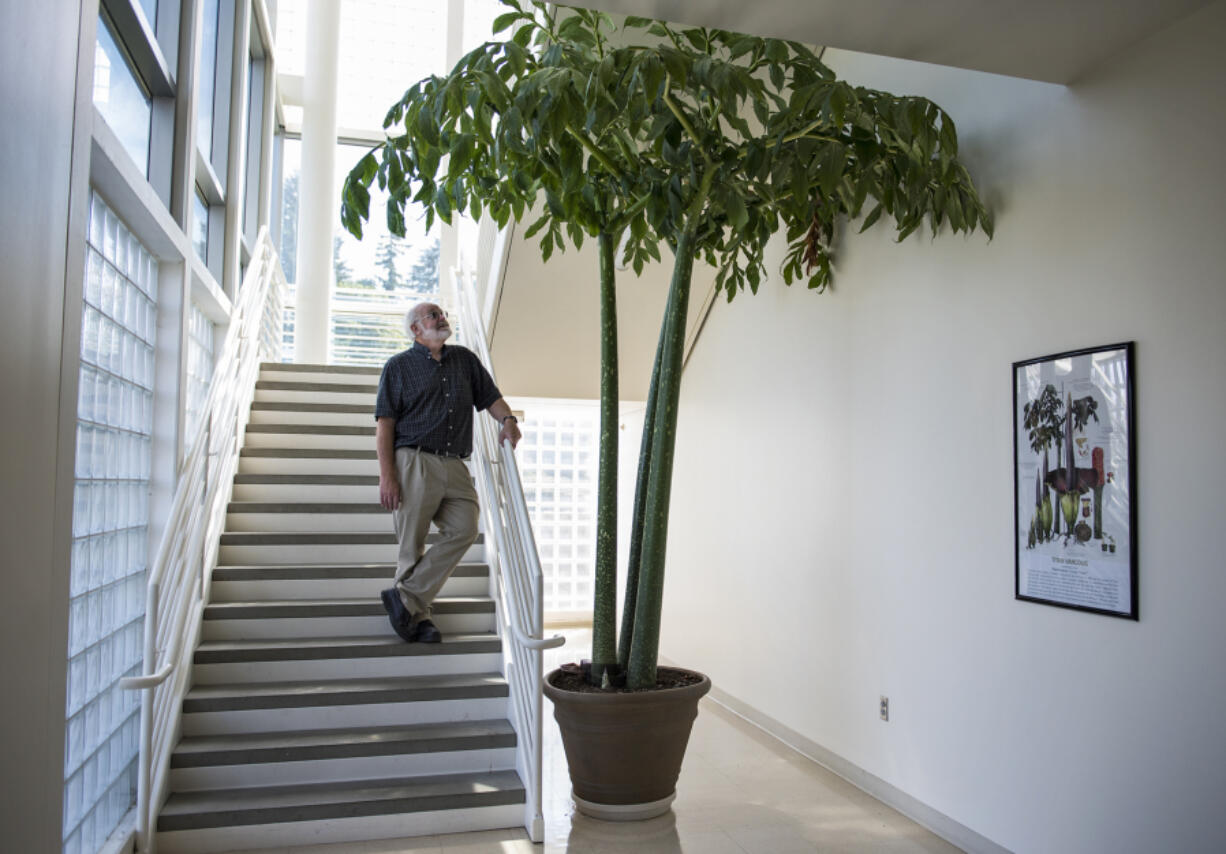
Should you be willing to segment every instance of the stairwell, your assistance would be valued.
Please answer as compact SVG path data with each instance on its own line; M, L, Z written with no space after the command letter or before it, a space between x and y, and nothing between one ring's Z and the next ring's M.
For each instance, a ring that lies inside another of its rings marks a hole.
M509 695L482 537L472 546L434 604L434 620L444 635L442 644L406 644L392 632L378 595L393 577L396 543L388 513L379 506L373 411L378 368L265 364L261 371L192 669L192 685L182 705L181 738L171 757L170 793L157 822L157 845L164 852L200 852L434 834L522 825L526 792L515 768L516 734L509 720Z

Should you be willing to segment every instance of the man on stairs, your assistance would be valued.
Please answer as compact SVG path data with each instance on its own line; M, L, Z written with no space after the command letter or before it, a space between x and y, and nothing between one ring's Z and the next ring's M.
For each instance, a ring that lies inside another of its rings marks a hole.
M476 355L462 346L444 344L451 333L446 314L435 304L423 302L407 312L404 328L415 344L387 360L380 378L375 409L380 503L391 512L400 545L394 586L380 594L394 631L407 642L438 643L442 636L431 619L431 604L478 534L478 499L464 460L472 452L473 410L485 410L500 423L499 443L509 439L515 447L521 436L515 416ZM427 550L426 540L432 520L439 530L438 540Z

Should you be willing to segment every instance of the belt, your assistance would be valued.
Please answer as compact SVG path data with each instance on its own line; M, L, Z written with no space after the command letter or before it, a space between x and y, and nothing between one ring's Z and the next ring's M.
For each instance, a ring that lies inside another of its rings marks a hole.
M467 459L468 455L436 450L416 445L404 445L403 447L437 456L448 458Z

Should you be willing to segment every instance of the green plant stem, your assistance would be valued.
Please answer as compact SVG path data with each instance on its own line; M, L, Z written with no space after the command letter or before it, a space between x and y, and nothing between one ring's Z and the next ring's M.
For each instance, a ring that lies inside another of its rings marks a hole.
M631 524L631 531L621 628L618 650L618 662L623 671L627 668L634 634L647 498L648 476L650 469L652 442L657 406L660 368L664 337L669 325L666 312L654 358L644 419L636 479L636 489Z
M691 139L705 162L710 165L712 161L701 139L692 125L679 107L671 97L670 93L671 87L671 77L666 82L665 89L661 97L665 105L676 118Z
M568 124L566 129L583 147L589 151L590 155L606 169L613 177L618 178L621 176L621 172L615 164L597 147L584 135L576 131L573 127Z
M652 688L656 681L668 516L685 328L693 264L693 218L678 239L663 343L656 415L652 432L652 456L648 483L639 584L634 631L628 667L627 686L631 688Z
M601 321L600 428L595 580L594 589L591 682L600 685L607 670L617 664L615 626L616 614L618 420L618 354L614 254L616 241L611 233L602 230L598 236L600 268Z

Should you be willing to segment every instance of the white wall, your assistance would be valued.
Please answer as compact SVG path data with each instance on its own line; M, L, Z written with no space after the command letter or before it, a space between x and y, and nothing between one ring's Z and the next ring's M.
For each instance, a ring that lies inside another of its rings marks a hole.
M756 296L717 304L684 376L662 653L708 673L723 691L1001 846L1023 853L1226 850L1226 737L1221 720L1226 704L1226 546L1221 538L1226 472L1226 243L1224 236L1226 104L1226 2L1218 2L1132 48L1069 88L843 52L828 52L830 64L851 82L931 97L957 118L966 160L998 212L997 238L915 237L897 246L885 228L845 239L833 292L821 296L773 282ZM1140 593L1139 623L1017 601L1014 597L1011 362L1059 350L1136 340ZM892 721L877 720L878 695L891 697Z
M88 134L74 133L73 112L89 108L89 98L77 98L78 37L93 50L96 3L63 2L41 5L0 3L0 98L6 117L0 124L0 258L5 266L0 276L0 397L6 408L0 423L0 579L4 593L0 610L0 723L4 769L0 786L0 847L6 851L53 852L61 847L69 575L67 530L72 504L73 419L60 417L61 411L75 405L76 363L64 371L72 377L65 389L61 356L79 351L80 299L83 241L84 165L88 163Z

